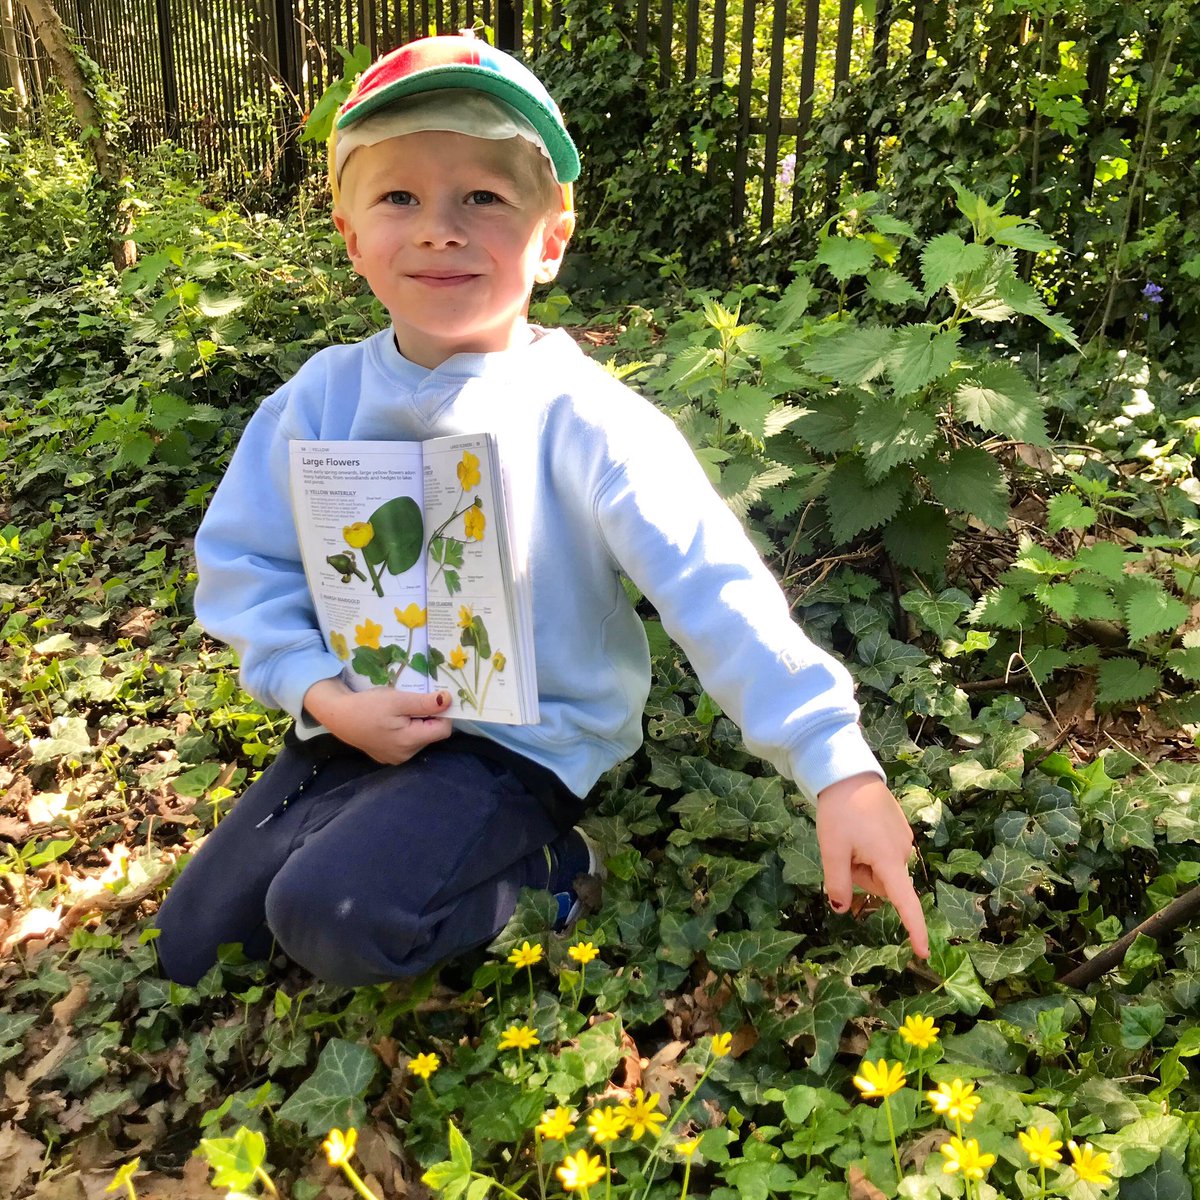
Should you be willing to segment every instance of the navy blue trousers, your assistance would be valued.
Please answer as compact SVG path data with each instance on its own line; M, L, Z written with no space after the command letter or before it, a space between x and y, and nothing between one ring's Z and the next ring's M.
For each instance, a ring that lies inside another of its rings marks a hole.
M159 911L157 948L164 973L176 982L193 985L217 960L219 945L240 942L250 958L266 958L276 946L318 978L351 987L418 974L443 960L491 940L513 914L519 889L546 885L546 861L542 847L572 825L582 805L545 770L483 740L457 734L399 766L384 766L329 736L306 743L289 736L279 756L224 816L174 883Z

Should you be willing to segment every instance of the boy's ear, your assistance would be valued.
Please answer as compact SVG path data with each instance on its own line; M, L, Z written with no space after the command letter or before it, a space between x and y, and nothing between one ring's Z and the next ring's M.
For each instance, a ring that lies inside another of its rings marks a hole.
M349 259L356 272L359 272L359 253L357 236L346 214L335 208L332 214L333 221L339 233L343 238Z
M536 276L536 283L547 283L555 279L561 266L566 249L575 227L575 213L562 210L548 221L543 234L543 243L541 261Z

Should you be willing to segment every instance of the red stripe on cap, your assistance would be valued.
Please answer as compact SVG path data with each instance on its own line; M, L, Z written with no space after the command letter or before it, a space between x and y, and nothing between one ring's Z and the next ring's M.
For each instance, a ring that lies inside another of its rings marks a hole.
M380 59L363 73L350 97L344 102L339 115L347 113L381 89L424 70L451 65L483 65L503 75L507 74L501 61L485 52L491 48L479 40L457 36L444 36L421 39L397 48Z

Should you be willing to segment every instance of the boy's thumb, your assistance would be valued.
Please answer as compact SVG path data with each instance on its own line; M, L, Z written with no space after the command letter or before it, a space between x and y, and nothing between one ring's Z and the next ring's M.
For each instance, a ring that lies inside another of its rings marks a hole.
M850 908L853 892L853 882L849 861L843 865L829 866L826 875L826 893L830 906L835 912L844 913Z

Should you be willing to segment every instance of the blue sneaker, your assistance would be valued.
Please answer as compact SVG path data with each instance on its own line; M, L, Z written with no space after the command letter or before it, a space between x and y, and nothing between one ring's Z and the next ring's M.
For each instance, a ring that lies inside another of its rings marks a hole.
M577 826L544 847L548 871L546 887L558 904L558 914L553 927L555 932L563 932L570 928L580 916L584 905L576 888L576 882L581 875L603 880L605 873L597 847Z

